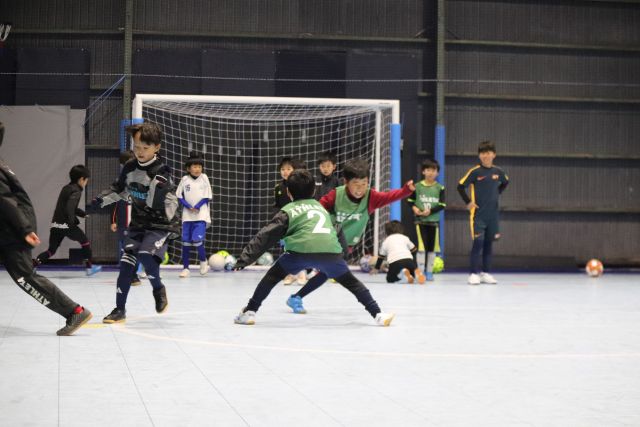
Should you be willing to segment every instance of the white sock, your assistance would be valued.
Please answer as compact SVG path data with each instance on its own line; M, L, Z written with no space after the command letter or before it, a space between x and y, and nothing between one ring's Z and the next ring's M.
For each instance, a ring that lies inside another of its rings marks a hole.
M425 259L425 252L423 251L418 251L416 255L417 265L420 270L424 270L425 268L425 263L424 265Z
M434 272L433 271L433 268L436 255L435 252L428 252L427 255L427 266L426 271L430 273Z

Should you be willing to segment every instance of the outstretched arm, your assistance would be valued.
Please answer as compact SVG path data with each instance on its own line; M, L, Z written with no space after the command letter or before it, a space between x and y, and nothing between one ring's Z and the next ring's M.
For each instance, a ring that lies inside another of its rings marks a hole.
M90 205L92 209L104 207L122 200L127 200L128 196L126 192L126 174L128 173L127 164L122 170L117 180L111 185L109 189L101 192L96 198L92 200Z
M336 191L337 190L333 189L328 193L320 198L319 202L327 211L332 212L334 209L336 197Z
M406 183L402 188L388 191L386 192L379 192L373 189L370 190L369 203L368 209L369 213L373 213L377 209L390 204L396 201L409 197L415 190L415 186L412 179Z
M253 263L267 250L277 243L286 233L288 226L288 217L286 213L282 211L278 211L271 221L254 236L244 249L236 265L235 269L241 269Z

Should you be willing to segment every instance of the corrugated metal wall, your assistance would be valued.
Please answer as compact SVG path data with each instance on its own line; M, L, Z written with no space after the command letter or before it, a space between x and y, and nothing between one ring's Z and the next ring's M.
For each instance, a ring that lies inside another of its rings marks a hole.
M474 154L479 140L494 139L498 147L497 163L506 169L513 183L504 195L503 237L496 249L498 255L534 257L547 256L582 259L593 255L612 260L638 260L640 211L640 160L640 4L627 2L551 1L450 0L446 2L446 68L447 182L450 211L446 230L447 254L463 260L470 246L467 216L455 191L456 180L475 162ZM280 49L389 51L411 53L422 59L424 82L420 96L416 95L420 116L416 141L404 140L405 159L417 173L420 159L433 154L434 99L435 47L419 40L436 38L436 0L185 0L134 0L134 49L205 49L210 48L276 50ZM7 47L83 47L91 52L91 102L123 74L124 60L123 31L126 0L6 0L0 3L0 20L14 23ZM118 168L115 158L122 107L122 92L119 88L97 109L87 125L88 163L94 172L89 194L107 186ZM91 222L88 230L98 257L113 258L114 238L106 231L109 218L104 216Z
M505 169L512 182L502 198L502 221L503 239L495 246L498 257L541 257L556 257L580 262L592 257L599 257L610 263L638 262L640 210L640 103L640 5L620 2L556 1L482 1L454 0L447 2L446 20L448 36L446 62L448 83L446 108L448 184L451 210L446 231L448 254L464 260L471 244L468 215L455 191L457 181L475 162L478 141L489 139L495 141L498 150L497 164Z

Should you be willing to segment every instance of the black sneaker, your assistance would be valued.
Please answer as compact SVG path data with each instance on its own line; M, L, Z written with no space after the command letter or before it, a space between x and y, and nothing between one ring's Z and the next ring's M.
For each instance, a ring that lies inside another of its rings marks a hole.
M111 324L114 323L124 323L126 320L126 310L117 308L114 308L111 313L103 318L103 323Z
M67 336L71 335L75 332L84 324L89 321L92 317L92 313L87 309L83 308L81 312L76 314L73 314L68 317L67 316L66 325L57 331L57 336Z
M131 281L130 285L132 286L136 286L141 285L141 281L137 274L136 274Z
M155 301L155 308L157 313L163 313L167 309L168 305L168 301L166 293L166 287L162 286L161 288L153 290L153 294Z

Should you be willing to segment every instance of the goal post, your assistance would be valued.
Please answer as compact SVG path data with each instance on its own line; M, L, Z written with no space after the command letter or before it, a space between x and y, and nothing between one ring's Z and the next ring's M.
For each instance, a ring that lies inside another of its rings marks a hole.
M205 245L208 254L224 249L237 256L257 231L268 222L274 212L274 188L281 178L277 167L282 157L291 157L303 160L314 176L319 175L317 157L324 152L333 151L338 159L338 167L335 173L339 176L346 161L356 158L364 158L370 163L370 186L381 192L401 186L399 100L223 96L189 95L137 94L132 105L132 121L143 119L157 123L163 128L164 136L161 157L171 168L177 181L185 174L184 163L190 151L196 151L203 155L205 162L204 172L209 176L213 191L212 210L212 228L208 230ZM364 253L377 254L384 223L390 219L400 219L400 207L397 201L395 206L384 208L376 211L361 242L356 245L351 261L357 260ZM176 240L169 251L176 262L181 253L181 245Z

